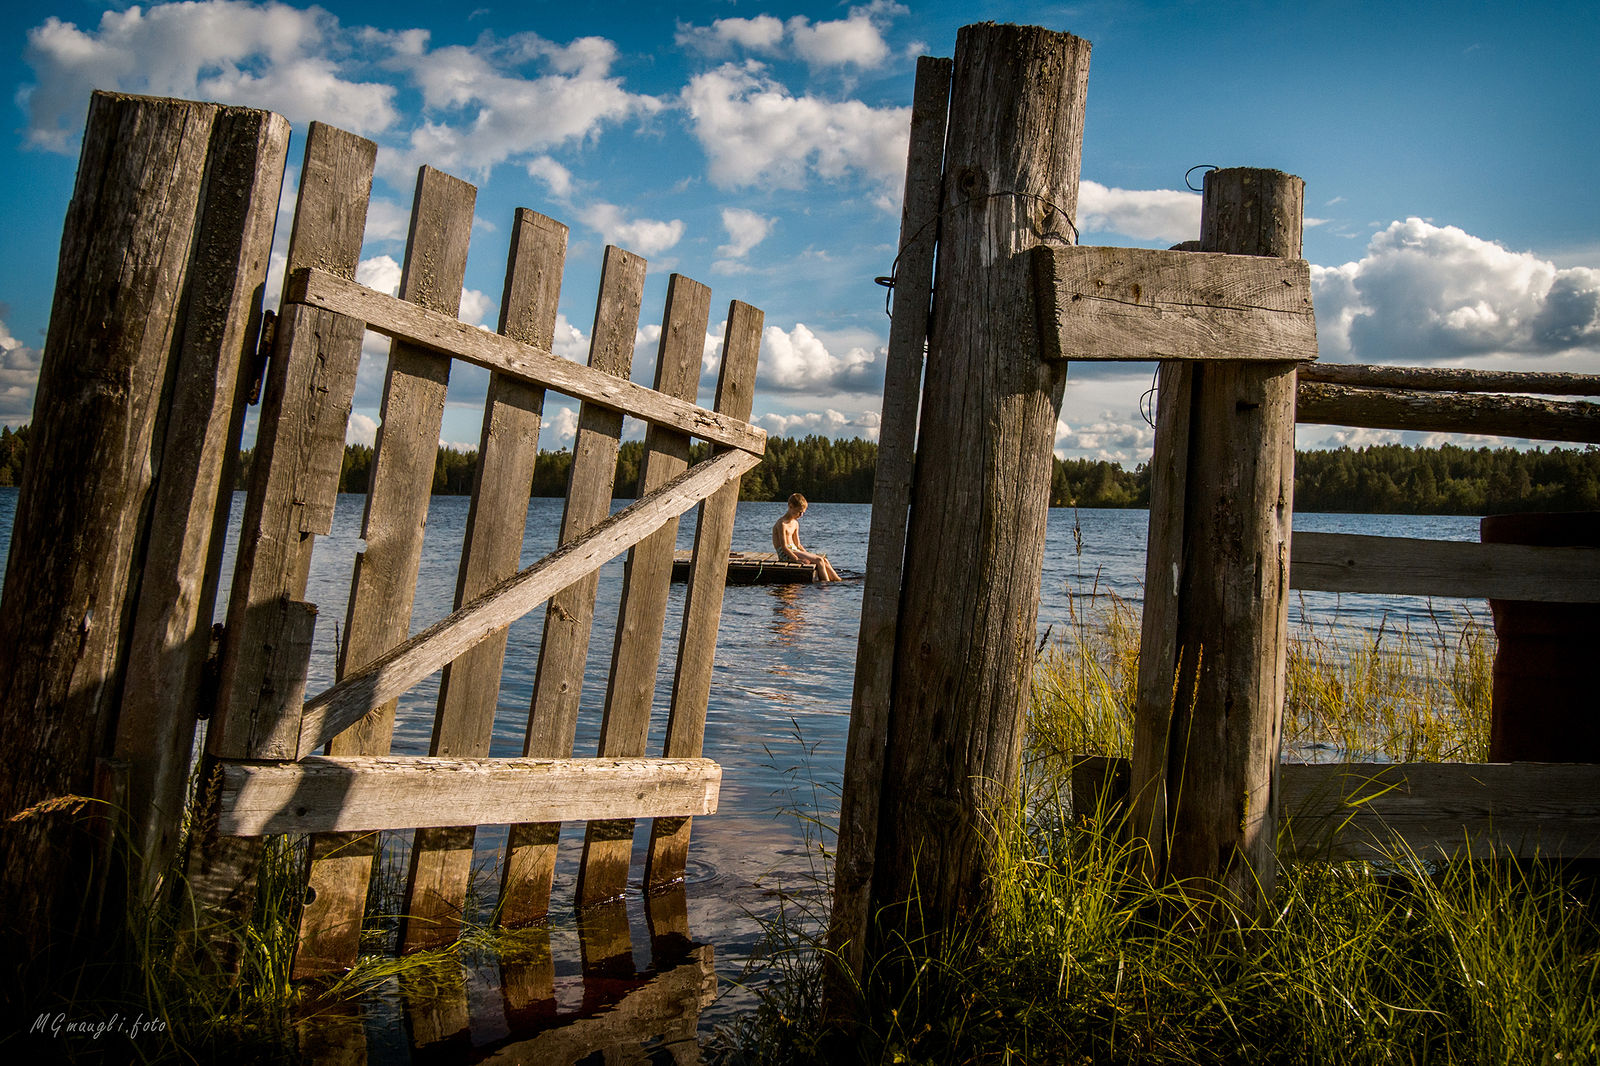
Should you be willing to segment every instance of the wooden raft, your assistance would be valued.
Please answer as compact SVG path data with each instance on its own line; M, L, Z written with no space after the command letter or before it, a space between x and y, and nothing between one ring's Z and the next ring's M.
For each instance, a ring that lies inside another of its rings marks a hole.
M756 552L736 551L729 553L726 583L733 585L800 583L813 583L815 579L815 567L811 564L782 560L773 552ZM672 581L681 583L689 579L693 555L691 551L682 550L674 552Z

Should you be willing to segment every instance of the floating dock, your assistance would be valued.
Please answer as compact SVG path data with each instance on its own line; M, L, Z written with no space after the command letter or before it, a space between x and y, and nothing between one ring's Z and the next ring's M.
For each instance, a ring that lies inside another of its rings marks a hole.
M775 552L756 552L734 551L729 553L727 584L736 585L787 583L812 583L815 579L815 570L812 564L780 560ZM692 551L682 550L674 552L672 582L687 582L692 558Z

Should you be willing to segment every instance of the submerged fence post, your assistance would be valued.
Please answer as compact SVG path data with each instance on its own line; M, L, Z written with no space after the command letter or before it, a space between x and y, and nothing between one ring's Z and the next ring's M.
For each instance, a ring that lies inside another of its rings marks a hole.
M941 215L938 267L897 638L871 899L887 920L912 934L950 930L986 909L984 884L1000 819L1015 809L1025 706L1029 696L1054 436L1065 380L1065 363L1042 358L1029 254L1040 243L1073 244L1089 42L1035 27L984 24L961 28L955 53Z
M1183 884L1202 897L1216 895L1249 909L1271 896L1275 875L1278 764L1285 685L1289 551L1294 463L1296 363L1220 360L1191 365L1164 364L1161 373L1132 780L1134 831L1144 838L1150 875ZM1233 168L1206 175L1200 251L1299 259L1303 226L1303 180L1275 170Z

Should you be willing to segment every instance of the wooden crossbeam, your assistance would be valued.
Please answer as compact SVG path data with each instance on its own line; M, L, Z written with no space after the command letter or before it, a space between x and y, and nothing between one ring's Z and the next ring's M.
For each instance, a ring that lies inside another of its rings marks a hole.
M1600 602L1600 549L1575 547L1545 547L1295 531L1292 541L1289 586L1304 590L1564 602Z
M759 455L765 448L766 432L743 420L716 413L560 357L547 350L466 324L453 317L429 310L325 272L309 268L295 272L289 280L285 302L304 303L358 319L376 332L447 354L507 376L605 406L647 422Z
M1124 248L1043 246L1034 250L1034 282L1044 358L1099 361L1218 360L1308 361L1317 358L1317 341L1307 262L1297 259Z
M1600 404L1582 401L1559 401L1525 396L1357 387L1306 381L1298 384L1295 420L1303 424L1319 424L1416 431L1488 434L1537 440L1600 444Z
M389 756L309 757L295 762L222 761L221 815L217 831L227 836L255 836L280 833L362 832L390 829L543 821L706 815L716 812L722 769L711 759L460 759Z
M298 755L303 758L316 752L332 737L453 660L491 634L507 626L561 590L651 534L664 521L678 515L758 464L761 455L733 449L707 459L512 577L505 580L439 622L387 652L304 704Z
M1424 858L1455 855L1485 857L1492 851L1524 858L1600 858L1600 765L1519 762L1482 764L1456 763L1282 764L1278 799L1285 817L1279 854L1301 860L1381 859L1405 848ZM1104 802L1106 814L1127 802L1128 759L1091 757L1078 760L1073 767L1073 797L1078 815L1091 814Z
M1298 371L1298 381L1302 384L1314 382L1368 388L1548 395L1600 396L1600 375L1550 372L1499 371L1459 368L1323 363L1302 365Z

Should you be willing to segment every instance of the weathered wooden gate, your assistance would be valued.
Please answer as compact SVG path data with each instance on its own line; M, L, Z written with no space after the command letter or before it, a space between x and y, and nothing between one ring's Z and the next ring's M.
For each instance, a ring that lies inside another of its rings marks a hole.
M763 314L735 300L728 311L714 411L696 406L712 294L685 276L669 280L653 389L629 381L645 276L643 258L607 247L587 367L551 353L567 236L564 225L522 208L515 215L498 334L457 320L477 190L429 167L419 173L398 299L355 283L376 153L372 142L318 123L309 130L280 313L254 337L289 129L281 117L247 109L96 94L59 283L88 293L87 325L54 318L47 388L64 410L39 413L46 442L82 440L56 457L62 471L107 464L132 487L96 503L97 527L119 531L98 559L55 544L84 517L51 505L48 481L24 488L27 534L14 552L49 561L45 575L8 587L8 616L27 632L40 610L12 605L60 571L76 576L46 600L55 665L7 691L7 710L71 725L58 685L92 697L99 727L83 731L83 757L51 750L61 765L99 766L110 783L99 792L130 816L137 886L149 893L176 845L196 714L210 719L186 867L204 937L226 947L249 903L265 834L312 833L296 975L339 969L355 961L379 830L416 828L402 934L405 949L452 942L462 920L477 824L511 825L500 911L507 922L532 922L548 909L560 822L588 822L577 895L580 907L617 898L627 889L635 819L654 818L645 880L653 887L682 881L692 816L715 811L721 769L699 756L740 475L760 462L766 434L749 423ZM313 544L330 529L365 331L392 338L362 533L333 687L304 699L317 608L305 600ZM412 638L409 628L451 362L458 358L491 371L453 613ZM546 390L580 400L570 486L556 551L519 570ZM522 759L487 759L509 624L549 601ZM599 567L628 551L597 758L572 759ZM261 394L260 420L214 691L201 684L233 467L248 392ZM646 758L679 515L701 504L663 752ZM429 756L389 755L397 696L443 670ZM610 507L624 416L647 423L637 501L614 515ZM89 235L118 246L67 257ZM691 466L691 438L710 442L709 457ZM122 377L138 402L102 385ZM44 789L86 791L70 778ZM106 324L141 326L129 339ZM6 866L23 869L19 843ZM101 438L125 443L112 457Z
M613 246L606 254L587 368L550 353L566 240L565 226L524 209L516 215L497 335L456 320L476 190L428 167L419 174L399 298L354 283L374 154L370 142L315 124L307 146L283 303L267 371L260 427L222 652L219 703L207 741L208 832L189 867L196 891L215 904L248 890L251 842L278 832L314 833L295 975L347 967L355 960L379 830L416 828L401 944L408 949L451 942L461 922L477 824L513 825L504 865L501 916L517 923L542 917L549 901L560 822L589 822L577 892L580 906L619 896L626 890L636 818L654 818L646 881L659 886L682 878L691 816L714 812L721 769L699 755L739 477L761 459L765 434L749 423L762 313L735 300L728 315L715 411L696 407L711 291L678 274L669 283L653 391L628 381L645 271L644 260ZM335 686L303 700L316 607L303 601L312 544L330 525L364 328L393 338L373 464ZM453 614L409 639L408 630L451 359L463 359L492 371ZM557 551L518 571L546 389L581 399L571 483ZM487 759L509 623L549 600L523 759ZM599 566L629 550L597 759L572 758ZM664 757L644 759L665 616L678 514L701 502ZM443 672L429 757L389 756L397 696L438 670ZM609 507L624 414L648 423L637 501L613 516ZM691 436L717 446L706 461L689 466Z

